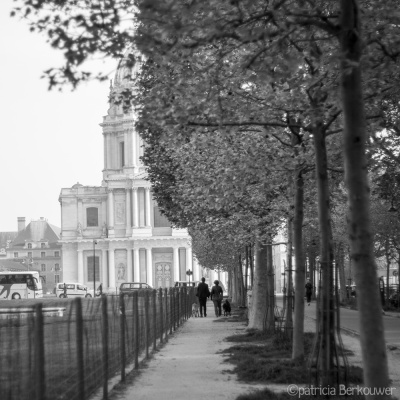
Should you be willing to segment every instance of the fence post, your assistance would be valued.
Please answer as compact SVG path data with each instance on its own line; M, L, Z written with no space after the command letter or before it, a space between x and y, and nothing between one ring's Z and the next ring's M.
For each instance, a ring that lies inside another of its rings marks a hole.
M124 382L125 380L126 357L126 353L125 332L125 306L124 297L123 293L120 293L119 298L120 320L120 343L121 371L121 381Z
M181 301L180 296L181 292L180 288L177 288L177 319L176 317L177 322L177 326L179 329L180 323L180 305Z
M42 304L40 303L35 306L35 323L34 327L35 331L35 372L35 394L36 400L41 400L46 398L45 381L45 368L44 345L44 325L42 309Z
M152 293L152 310L153 316L152 320L153 342L153 351L157 350L156 349L157 333L157 311L156 304L157 294L157 290L155 289L153 289L151 295Z
M107 296L103 294L101 298L102 310L102 335L103 365L102 367L103 371L103 400L107 400L108 398L108 340L108 313Z
M168 289L166 288L164 289L165 303L165 340L167 343L168 339L169 322L169 318L168 295Z
M84 365L83 342L83 326L82 307L81 298L77 297L74 301L75 305L76 317L76 338L77 344L76 342L77 356L77 366L79 385L79 400L85 400L85 390L84 383L85 385L84 369Z
M173 326L173 291L171 287L169 290L169 299L170 305L169 303L170 314L169 318L170 330L170 334L172 334Z
M160 315L159 319L160 323L160 343L163 343L164 323L163 318L164 320L163 307L163 290L161 287L158 292L159 292L159 301Z
M139 369L139 359L138 357L140 344L139 341L139 313L138 296L138 292L134 290L133 297L133 302L134 324L134 341L135 363L135 369Z
M146 355L147 360L149 357L149 333L150 329L149 312L149 294L147 290L144 291L145 309L145 337Z

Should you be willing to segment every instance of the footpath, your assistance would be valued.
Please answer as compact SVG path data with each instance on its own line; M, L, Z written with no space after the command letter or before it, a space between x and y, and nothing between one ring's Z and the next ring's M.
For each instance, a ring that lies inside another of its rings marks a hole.
M154 353L150 360L146 362L147 366L141 367L138 374L133 374L133 379L128 378L126 384L120 385L110 393L110 400L158 400L170 400L225 399L234 400L238 396L267 386L242 383L238 381L232 371L235 366L225 361L225 356L220 352L236 344L225 340L228 336L244 333L246 327L244 322L239 322L234 316L217 318L210 315L210 311L215 314L208 303L208 316L204 318L190 318L169 337L167 343Z
M209 315L205 318L190 318L179 327L173 334L168 337L168 341L147 360L141 366L138 372L134 371L128 375L125 383L116 385L109 395L109 400L187 400L201 400L205 398L235 400L238 396L268 387L271 390L282 392L287 390L288 385L264 384L249 384L238 381L236 376L233 372L234 365L227 362L226 356L221 352L239 343L227 342L226 337L245 333L246 324L234 316L217 318ZM345 348L349 350L348 361L350 365L362 367L362 361L359 337L342 331L341 335ZM391 387L396 388L393 393L396 398L400 399L400 351L388 351L388 359L391 382ZM305 317L305 331L315 332L315 318ZM99 400L103 397L95 396L90 400Z

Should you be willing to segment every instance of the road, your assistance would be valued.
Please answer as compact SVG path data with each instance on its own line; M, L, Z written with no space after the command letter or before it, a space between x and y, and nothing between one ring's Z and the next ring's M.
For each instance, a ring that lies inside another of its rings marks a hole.
M384 326L385 330L385 335L386 341L388 345L392 345L400 348L400 318L392 315L383 315ZM340 310L340 322L341 328L347 329L354 332L358 334L360 333L360 322L359 313L357 310L353 310L341 307ZM316 320L316 303L314 300L308 307L306 302L305 305L305 316L310 317ZM281 307L283 304L282 297L277 297L276 304Z

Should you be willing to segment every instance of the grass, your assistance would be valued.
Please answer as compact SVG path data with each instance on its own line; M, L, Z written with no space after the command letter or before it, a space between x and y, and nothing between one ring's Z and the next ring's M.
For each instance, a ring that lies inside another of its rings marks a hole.
M304 386L310 383L310 376L306 359L302 360L291 360L292 346L292 342L288 335L282 333L272 332L262 332L254 330L249 330L244 333L228 337L227 340L235 344L223 352L229 356L227 361L235 365L234 371L237 375L239 380L249 383L269 383L290 385L295 383L300 386ZM276 400L293 399L293 395L286 393L276 393L266 389L249 394L239 396L236 400L256 400L260 399ZM348 381L354 384L362 383L363 379L362 374L362 368L352 366L347 370ZM310 354L312 350L315 334L307 332L304 336L305 355ZM303 399L319 398L305 394L300 397ZM352 354L351 350L343 349L346 355ZM331 396L332 399L338 399L345 398L339 396ZM362 396L351 396L355 399L362 399Z

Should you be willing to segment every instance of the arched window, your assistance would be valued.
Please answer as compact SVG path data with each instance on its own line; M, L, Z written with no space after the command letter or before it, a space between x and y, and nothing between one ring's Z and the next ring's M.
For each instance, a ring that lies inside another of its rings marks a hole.
M91 208L87 208L87 227L97 227L98 225L98 208L94 207L89 207Z
M28 243L28 249L32 249L32 243Z

